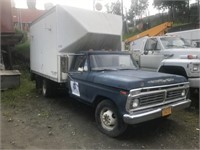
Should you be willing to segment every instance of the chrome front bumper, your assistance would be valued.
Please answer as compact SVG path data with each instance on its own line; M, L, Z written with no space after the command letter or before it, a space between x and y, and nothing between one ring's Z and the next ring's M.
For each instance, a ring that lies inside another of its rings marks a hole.
M189 99L182 101L160 107L148 109L149 110L143 110L135 112L132 114L124 114L123 117L124 122L128 124L135 124L147 121L161 117L162 117L162 110L167 107L171 107L172 111L172 115L175 110L180 110L186 108L190 106L191 100Z

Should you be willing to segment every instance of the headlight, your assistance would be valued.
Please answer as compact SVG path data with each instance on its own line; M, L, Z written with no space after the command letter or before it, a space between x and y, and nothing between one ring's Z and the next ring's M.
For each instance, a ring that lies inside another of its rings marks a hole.
M186 90L185 89L181 92L181 96L183 96L183 98L186 94Z
M139 106L139 99L134 99L132 102L132 107L135 108Z
M193 64L193 71L198 71L199 65L197 64Z

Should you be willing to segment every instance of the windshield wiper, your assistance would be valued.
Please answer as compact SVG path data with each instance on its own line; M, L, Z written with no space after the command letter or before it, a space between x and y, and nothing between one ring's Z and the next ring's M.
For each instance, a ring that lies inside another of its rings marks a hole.
M177 45L169 44L165 46L169 47L179 47Z
M182 46L188 47L191 47L191 45L186 44Z
M117 70L135 70L137 68L133 69L135 68L120 68Z
M92 71L116 71L118 69L112 68L106 68L102 69L92 69Z

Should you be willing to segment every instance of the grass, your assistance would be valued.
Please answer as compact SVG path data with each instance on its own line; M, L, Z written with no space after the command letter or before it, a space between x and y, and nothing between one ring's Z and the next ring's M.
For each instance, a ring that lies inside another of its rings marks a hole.
M30 97L35 94L35 89L34 82L30 81L30 75L28 71L21 71L22 75L21 76L21 83L20 87L13 89L9 89L5 91L2 91L1 94L1 103L7 105L11 106L15 106L20 104L26 100L30 98L27 97Z

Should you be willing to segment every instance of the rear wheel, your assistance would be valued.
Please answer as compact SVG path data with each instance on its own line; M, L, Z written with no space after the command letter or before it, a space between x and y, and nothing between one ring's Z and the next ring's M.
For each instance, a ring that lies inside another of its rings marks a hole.
M52 83L52 82L46 79L43 79L42 86L42 95L45 97L51 97L52 95L53 90Z
M123 121L118 112L117 109L113 103L107 100L103 100L103 101L99 103L96 109L95 113L95 117L97 124L98 127L100 131L107 135L111 137L116 137L120 135L126 130L127 126Z
M42 87L42 81L43 81L41 77L37 76L36 75L35 80L36 89L41 89Z

